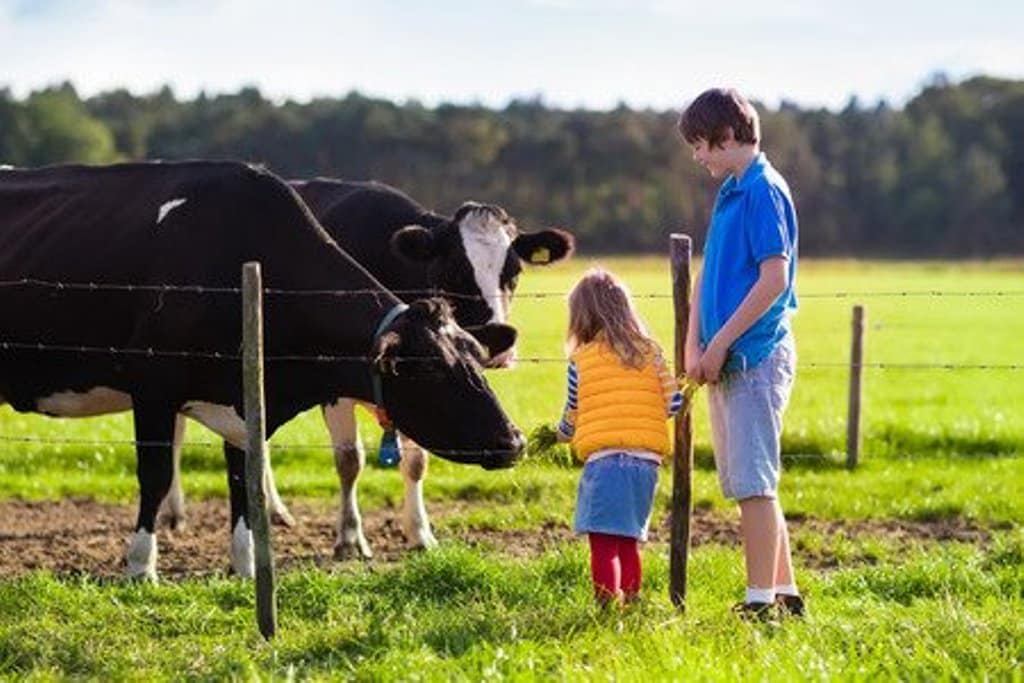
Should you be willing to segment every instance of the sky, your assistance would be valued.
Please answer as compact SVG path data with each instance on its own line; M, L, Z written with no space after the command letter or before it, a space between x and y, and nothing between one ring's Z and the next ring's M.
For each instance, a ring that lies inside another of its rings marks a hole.
M675 109L709 86L732 86L771 107L788 100L804 107L841 108L855 95L863 105L883 99L899 107L940 71L955 81L978 74L1024 80L1024 1L804 0L690 2L686 0L437 0L379 0L316 2L289 0L0 0L0 84L20 98L37 89L69 79L83 97L124 86L139 95L169 84L180 99L254 86L276 101L342 96L353 90L399 102L416 100L430 107L445 102L502 107L514 98L539 98L551 107L607 109L623 103L634 108Z

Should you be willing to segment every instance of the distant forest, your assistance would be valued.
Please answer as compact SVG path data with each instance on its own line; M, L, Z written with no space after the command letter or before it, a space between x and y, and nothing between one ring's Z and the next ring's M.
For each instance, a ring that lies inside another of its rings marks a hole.
M339 99L275 103L251 87L235 93L179 100L169 88L145 96L117 90L82 99L70 83L29 93L21 100L0 88L0 165L37 166L69 161L94 164L143 159L234 158L263 164L285 178L331 177L380 180L397 186L431 208L450 212L468 198L504 205L524 229L560 225L575 232L582 252L665 252L668 232L689 231L701 245L718 182L696 166L674 130L678 111L635 110L623 106L610 111L568 110L549 107L541 100L516 100L499 110L481 106L398 104L353 93ZM1024 82L978 77L955 84L938 75L899 110L884 103L865 105L853 98L843 110L808 109L789 103L761 111L765 152L791 183L800 217L803 254L908 257L970 257L1024 254Z

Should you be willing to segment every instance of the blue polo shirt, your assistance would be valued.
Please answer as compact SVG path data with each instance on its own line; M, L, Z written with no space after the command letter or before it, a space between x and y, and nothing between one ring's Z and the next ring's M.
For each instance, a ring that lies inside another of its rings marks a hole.
M723 370L731 371L751 368L765 359L789 331L789 316L797 307L795 284L797 261L798 223L790 191L786 182L761 152L738 180L731 174L722 184L717 195L705 244L700 300L700 344L704 349L739 306L758 279L760 262L770 257L781 256L787 257L789 274L787 288L761 317L731 345Z

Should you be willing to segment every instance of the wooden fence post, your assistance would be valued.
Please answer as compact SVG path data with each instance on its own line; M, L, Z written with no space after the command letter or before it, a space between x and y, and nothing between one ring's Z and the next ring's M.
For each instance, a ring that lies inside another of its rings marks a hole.
M693 456L692 433L692 412L689 405L684 405L674 422L673 465L673 484L671 505L670 556L670 574L669 595L672 602L678 609L685 610L688 556L690 543L690 525L692 510L692 472ZM674 364L677 375L681 374L685 365L685 347L690 309L691 281L691 261L692 249L690 236L674 233L670 237L670 247L675 325Z
M864 323L865 318L863 305L855 305L853 309L848 406L847 453L846 465L848 469L854 469L858 466L861 444L861 415L862 393L863 357Z
M249 262L243 265L243 378L245 418L247 434L246 474L248 506L248 517L254 540L256 603L257 620L260 631L265 639L270 640L276 632L276 594L273 558L271 549L267 502L264 486L264 475L266 467L266 438L264 392L263 353L262 281L259 262Z

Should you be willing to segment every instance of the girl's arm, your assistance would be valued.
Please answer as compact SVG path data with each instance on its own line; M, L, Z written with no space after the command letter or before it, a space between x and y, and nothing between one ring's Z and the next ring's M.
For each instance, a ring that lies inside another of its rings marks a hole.
M683 396L677 381L668 369L667 365L661 352L657 352L654 361L661 384L663 397L665 402L667 417L671 417L675 415L680 411L683 401Z
M575 363L570 361L567 372L567 397L561 420L559 422L556 432L558 441L563 442L571 441L575 431L575 424L577 411L578 389L578 372Z
M788 282L788 259L782 255L768 258L760 262L758 279L736 310L711 341L700 358L700 372L704 380L713 383L718 381L729 348L737 338L753 325L771 306L786 289Z

